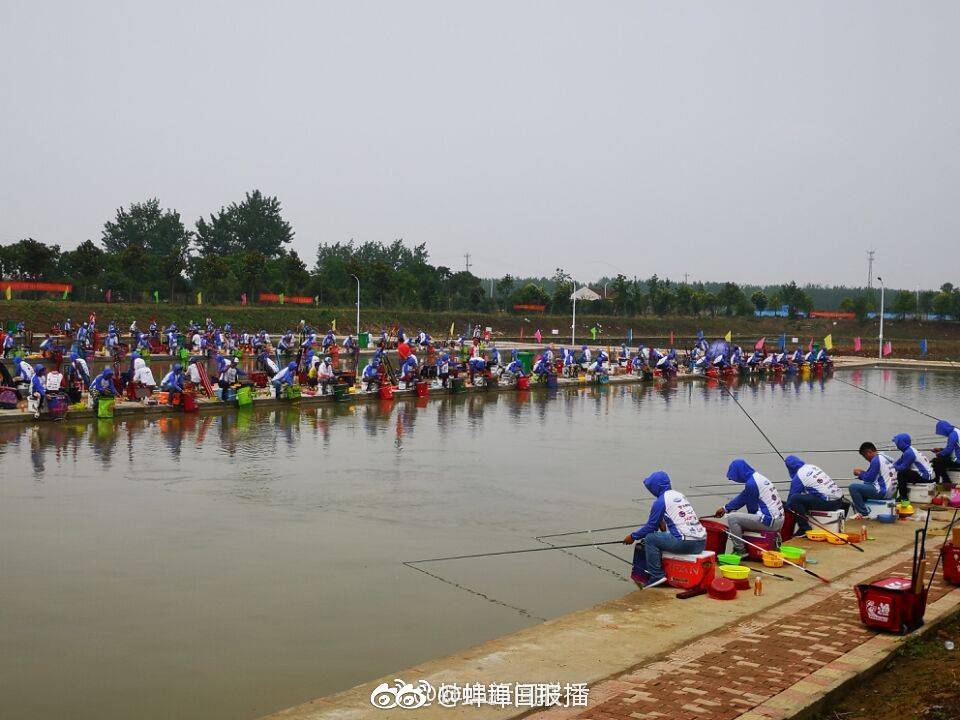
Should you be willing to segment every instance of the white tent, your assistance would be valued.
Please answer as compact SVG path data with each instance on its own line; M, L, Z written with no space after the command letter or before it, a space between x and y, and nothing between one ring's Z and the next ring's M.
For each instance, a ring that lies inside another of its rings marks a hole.
M592 290L588 286L584 286L571 294L570 298L573 304L572 306L573 312L571 330L571 344L575 346L576 304L578 300L585 301L594 301L600 299L600 295Z

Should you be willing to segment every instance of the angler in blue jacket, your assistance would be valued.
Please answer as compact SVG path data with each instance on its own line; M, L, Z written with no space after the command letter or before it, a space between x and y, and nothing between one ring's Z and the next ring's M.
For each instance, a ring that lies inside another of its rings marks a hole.
M95 399L100 396L115 396L115 386L113 380L113 368L107 367L98 375L94 379L90 384L89 391L92 398Z
M838 510L845 509L845 502L842 497L842 492L833 479L819 467L806 463L795 455L788 455L784 460L791 479L791 484L786 505L787 509L793 511L797 518L797 535L803 535L812 528L807 518L812 510Z
M44 406L44 402L46 397L46 387L44 377L46 370L42 364L37 364L34 368L34 374L31 380L30 389L30 403L34 410L34 417L39 419L41 410Z
M468 370L471 383L472 385L475 381L476 375L480 375L483 376L486 370L487 365L485 360L480 355L469 358L468 363Z
M161 382L161 391L169 393L182 393L183 389L184 375L180 363L175 363L167 374L163 378Z
M31 382L35 374L34 368L19 355L15 355L13 364L14 370L14 379L21 378L22 381L27 382Z
M640 588L663 579L662 556L663 552L683 554L698 554L704 550L706 541L706 531L689 502L681 492L672 489L669 477L666 472L658 471L644 479L643 484L655 498L646 524L626 536L623 542L628 545L642 539L644 544L636 546L634 553L633 570L631 577Z
M605 363L609 360L609 356L603 349L598 350L596 358L591 368L592 372L595 374L605 374Z
M938 482L950 483L949 470L960 470L960 430L948 421L941 420L936 423L935 433L948 439L943 448L934 448L935 457L930 461Z
M291 360L284 369L276 374L271 380L271 384L275 387L276 398L280 399L283 385L293 385L296 379L297 362Z
M894 464L897 474L899 499L904 500L908 499L908 485L913 484L934 482L936 473L928 459L912 447L910 434L903 433L893 436L893 442L902 455Z
M770 480L755 470L742 459L734 459L727 470L727 478L734 482L744 484L744 490L717 511L716 517L726 516L734 554L744 555L747 549L742 541L744 531L778 531L782 528L784 520L784 508L777 489ZM736 512L745 506L747 512Z
M418 362L415 354L411 353L404 362L401 368L401 379L406 383L412 383L417 379L418 373Z
M501 363L501 355L499 349L493 344L490 349L490 358L488 364L488 366L492 369L499 367Z
M379 387L379 381L380 377L378 364L375 358L371 358L367 363L363 369L361 377L367 391L373 390L375 385Z
M879 452L874 444L870 442L863 442L858 450L859 454L870 463L867 469L854 469L853 474L859 481L849 485L848 490L857 513L853 518L857 520L869 517L871 511L865 500L887 500L893 498L897 490L897 471L892 460Z
M80 379L84 388L88 388L91 384L89 368L85 360L79 356L75 351L70 356L70 373Z

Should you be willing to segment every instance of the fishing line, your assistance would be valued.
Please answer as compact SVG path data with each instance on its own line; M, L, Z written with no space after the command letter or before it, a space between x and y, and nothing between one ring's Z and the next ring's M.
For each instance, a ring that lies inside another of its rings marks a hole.
M628 564L631 565L633 564L632 561L626 559L611 552L605 548L601 547L597 547L596 549Z
M579 534L587 534L597 532L602 532L612 530L616 530L634 528L641 526L645 521L640 521L640 522L622 526L616 526L596 529L592 529L551 534L543 535L535 537L534 540L539 540L547 538L564 537ZM643 499L635 499L634 502L641 502Z
M937 421L941 420L939 418L900 402L852 383L846 381L836 377L834 379L840 382L867 393L922 415Z
M408 562L403 562L402 564L441 582L471 594L493 604L512 610L527 618L543 621L545 622L546 618L538 616L523 608L509 604L478 591L435 574Z
M601 565L595 563L572 552L563 549L563 554L580 561L595 569L597 569L614 576L614 577L623 582L631 582L620 574ZM559 549L558 546L553 545L553 544L539 538L534 538L536 541L555 549ZM602 550L604 548L596 548Z
M404 561L404 564L412 565L416 564L454 560L480 558L546 551L551 550L561 550L606 545L621 544L619 540L594 543L588 543L571 545L542 547L484 553L471 554L423 559L411 561Z

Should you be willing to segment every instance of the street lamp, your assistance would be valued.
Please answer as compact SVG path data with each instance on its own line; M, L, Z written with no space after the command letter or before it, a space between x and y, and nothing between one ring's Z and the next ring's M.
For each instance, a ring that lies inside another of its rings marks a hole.
M877 279L880 284L881 294L880 314L879 337L879 341L878 360L883 360L883 333L884 311L884 290L885 290L882 278L877 275Z
M356 280L357 286L356 314L356 329L358 342L359 342L360 328L360 281L358 276L354 274L350 275Z

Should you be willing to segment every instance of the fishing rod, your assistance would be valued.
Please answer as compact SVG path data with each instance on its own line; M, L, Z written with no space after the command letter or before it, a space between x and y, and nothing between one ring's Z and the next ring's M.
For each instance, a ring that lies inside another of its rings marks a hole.
M701 485L691 486L691 489L723 488L732 488L733 486L732 480L724 483ZM771 480L771 483L776 484L788 484L792 482L792 480ZM832 478L836 482L852 481L856 478Z
M783 461L785 459L783 455L772 441L746 410L735 395L730 391L723 380L719 380L719 386L736 404L761 434L771 447L780 457ZM789 508L785 507L784 509L790 512L795 516L808 522L818 527L837 539L841 541L841 544L849 545L861 552L866 552L862 547L835 533L819 522Z
M560 550L589 547L594 547L608 545L623 544L623 540L615 540L596 543L591 543L523 549L484 553L471 554L422 559L411 561L404 561L403 564L410 566L426 563L454 560L480 558L556 550Z
M808 569L783 558L785 563L798 569L809 575L813 576L822 582L829 584L831 581ZM728 529L727 533L730 537L738 540L762 552L769 552L766 549L749 541L732 534Z
M840 382L867 393L917 413L925 416L936 421L941 419L934 416L888 397L872 391L850 382L835 377L834 379Z
M615 576L619 580L623 582L630 582L619 573L618 573L581 556L577 555L573 552L569 551L564 551L564 554L572 558L580 561L593 568ZM537 542L555 548L556 546L546 540L537 539ZM596 548L602 550L604 548Z
M542 535L534 538L536 540L540 540L548 538L561 537L569 536L579 534L587 534L597 532L602 532L612 530L616 530L632 528L637 528L644 524L645 520L638 523L633 523L628 525L584 530ZM637 503L643 499L636 499Z
M785 575L783 575L766 570L755 567L753 567L751 571L757 572L761 574L773 577L787 581L793 581L793 578Z

